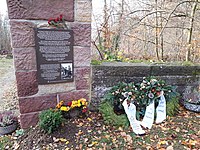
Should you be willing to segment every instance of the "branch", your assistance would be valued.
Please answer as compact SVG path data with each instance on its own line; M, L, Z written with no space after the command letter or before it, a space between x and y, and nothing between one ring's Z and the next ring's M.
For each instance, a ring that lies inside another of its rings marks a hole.
M150 12L150 10L136 10L132 12L131 12L128 14L126 15L130 15L138 12Z
M190 2L195 3L193 2L197 3L195 2L197 1L184 1L182 2L181 2L175 6L175 7L169 15L166 22L161 31L159 35L160 36L161 36L168 23L170 18L171 18L172 15L178 7L184 3L192 3ZM200 2L197 2L198 3L200 3Z
M98 47L95 42L96 41L92 41L93 46L94 45L98 52L100 56L101 60L103 60L103 57Z
M164 10L156 10L158 11L154 11L147 14L140 19L139 20L138 22L132 25L131 26L131 27L124 32L125 34L134 26L140 23L142 20L151 15L159 12L167 12Z
M141 41L146 42L153 44L154 44L156 43L149 40L147 40L141 39L135 36L131 35L125 33L124 35L130 37L137 39Z

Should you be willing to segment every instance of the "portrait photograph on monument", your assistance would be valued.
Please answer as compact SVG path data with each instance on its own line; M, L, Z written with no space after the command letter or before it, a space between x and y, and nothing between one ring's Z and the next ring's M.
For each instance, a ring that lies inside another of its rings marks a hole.
M72 69L72 63L62 63L61 66L61 80L71 79L72 77L73 72Z

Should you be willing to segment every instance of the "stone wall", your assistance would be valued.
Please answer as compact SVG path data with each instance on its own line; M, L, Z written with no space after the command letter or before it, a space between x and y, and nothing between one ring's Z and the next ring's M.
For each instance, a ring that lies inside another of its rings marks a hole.
M138 83L136 82L141 82L143 77L152 76L165 80L167 84L177 86L177 90L180 94L184 95L185 92L192 92L187 90L190 89L196 88L196 89L199 93L198 97L200 98L200 66L185 66L163 65L151 65L139 63L138 64L126 63L103 63L102 65L92 66L92 91L91 102L94 106L98 106L106 92L113 86L122 81L127 82L133 82Z
M57 102L57 96L61 100L69 100L78 99L83 97L89 100L90 98L90 58L91 28L91 9L92 7L91 0L33 0L29 1L25 0L7 0L8 9L11 28L11 35L15 69L19 100L21 128L26 128L36 124L38 120L38 113L42 110L52 107L55 107ZM61 14L62 14L69 28L74 31L74 70L75 78L74 82L46 85L39 85L37 79L36 54L35 45L34 28L47 24L47 20L51 18L57 18Z

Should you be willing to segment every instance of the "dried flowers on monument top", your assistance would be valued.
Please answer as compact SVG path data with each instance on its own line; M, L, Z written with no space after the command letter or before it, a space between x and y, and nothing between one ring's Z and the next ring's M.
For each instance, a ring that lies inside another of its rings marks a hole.
M48 25L51 26L58 28L68 29L67 24L66 26L65 21L62 14L60 14L60 16L56 18L50 18L48 21Z

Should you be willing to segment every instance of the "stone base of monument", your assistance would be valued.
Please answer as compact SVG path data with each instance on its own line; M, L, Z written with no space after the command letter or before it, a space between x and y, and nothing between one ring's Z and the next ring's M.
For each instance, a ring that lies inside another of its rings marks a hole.
M184 102L184 107L189 110L192 111L196 112L200 112L200 103L196 103Z

